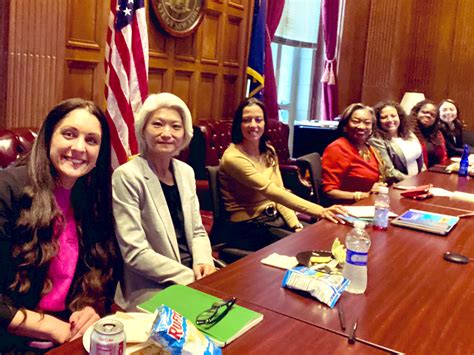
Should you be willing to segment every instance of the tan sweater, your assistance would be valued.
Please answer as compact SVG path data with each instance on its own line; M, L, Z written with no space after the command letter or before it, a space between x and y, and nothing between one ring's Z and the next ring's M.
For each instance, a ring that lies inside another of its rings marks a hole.
M242 151L236 145L231 144L224 153L220 162L219 173L222 194L226 210L230 213L231 221L236 222L248 220L256 217L264 211L266 206L274 204L290 228L294 228L299 222L294 211L305 213L316 217L321 213L322 207L299 197L285 190L277 160L270 167L263 161L257 162Z

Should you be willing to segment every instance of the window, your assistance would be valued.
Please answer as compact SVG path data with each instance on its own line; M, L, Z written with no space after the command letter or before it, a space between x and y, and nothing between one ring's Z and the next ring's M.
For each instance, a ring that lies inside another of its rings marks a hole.
M278 102L280 109L280 120L288 124L292 131L293 121L310 119L311 115L312 80L317 62L318 39L320 24L320 18L321 0L286 0L281 20L272 43L272 50L278 94ZM290 138L290 151L292 146L292 138Z

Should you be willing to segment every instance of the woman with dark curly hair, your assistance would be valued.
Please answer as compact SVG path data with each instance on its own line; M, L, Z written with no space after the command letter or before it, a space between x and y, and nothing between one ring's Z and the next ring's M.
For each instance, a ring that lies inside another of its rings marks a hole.
M121 272L117 258L111 200L110 134L105 115L94 103L80 99L69 99L59 104L50 111L41 127L25 166L13 167L0 172L0 351L44 348L69 341L82 336L86 329L110 308L116 284L114 276Z
M393 101L384 101L375 105L374 109L376 120L376 125L374 135L369 139L369 143L379 151L385 163L386 169L386 178L388 182L398 182L419 173L424 169L422 149L419 141L413 132L411 131L409 122L403 109L399 104Z
M438 112L440 129L444 136L447 152L449 157L458 156L462 155L463 151L463 123L460 118L459 110L457 105L452 99L445 99L440 102Z
M327 197L333 200L346 202L352 202L367 198L371 192L377 192L380 185L385 185L385 165L382 158L376 149L368 144L368 139L372 134L375 124L374 109L361 103L350 104L343 112L338 127L338 131L341 137L330 144L324 151L322 158L322 184L323 190Z
M422 147L423 157L423 161L428 168L436 164L448 164L448 156L443 135L439 129L439 119L437 113L437 107L433 101L425 99L425 100L418 102L412 109L410 114L414 127L414 131Z

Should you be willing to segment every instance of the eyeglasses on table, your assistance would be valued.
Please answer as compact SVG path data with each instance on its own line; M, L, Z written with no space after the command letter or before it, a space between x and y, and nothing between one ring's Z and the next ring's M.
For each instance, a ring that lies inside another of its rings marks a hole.
M205 310L199 314L196 318L196 325L208 325L216 323L226 316L236 302L237 298L233 297L233 298L225 300L221 300L214 303L210 308Z

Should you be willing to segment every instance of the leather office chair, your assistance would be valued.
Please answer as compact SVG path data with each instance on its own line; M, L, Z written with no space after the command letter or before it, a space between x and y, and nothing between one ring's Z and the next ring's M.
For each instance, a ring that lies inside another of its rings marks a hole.
M213 250L218 252L219 259L220 259L227 263L233 262L243 257L251 254L253 252L234 248L226 247L227 240L226 240L228 228L230 228L230 224L227 211L225 209L220 190L218 175L219 166L207 166L206 168L211 196L213 212L213 225L209 236Z
M322 183L322 170L321 157L319 153L315 152L314 153L310 153L297 158L298 164L301 170L308 172L310 181L312 186L312 193L309 199L312 202L326 206L330 205L325 199L321 189Z

